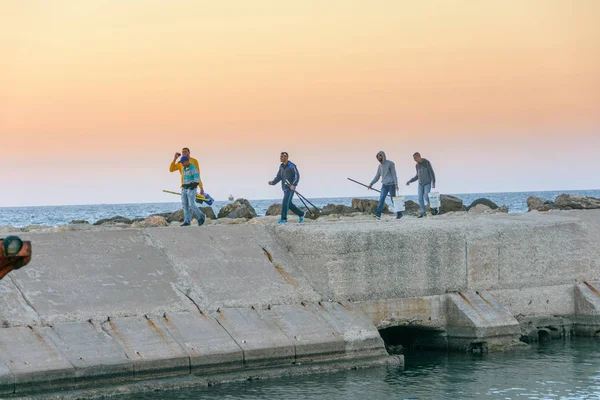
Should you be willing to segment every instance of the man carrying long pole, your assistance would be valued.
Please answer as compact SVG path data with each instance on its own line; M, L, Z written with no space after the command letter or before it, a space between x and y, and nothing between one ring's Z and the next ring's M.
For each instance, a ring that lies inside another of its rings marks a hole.
M399 190L396 172L395 165L392 161L386 159L385 152L381 151L377 153L376 157L380 164L378 167L376 175L368 187L370 191L373 185L381 179L382 185L378 207L374 218L380 219L384 204L389 193L393 198L396 194L396 191ZM402 212L398 211L396 219L402 218Z
M292 199L294 194L295 189L299 182L300 176L296 165L289 160L289 156L287 152L282 152L280 155L280 159L281 163L277 175L273 180L268 182L269 185L274 185L281 181L282 183L282 190L284 191L284 195L282 203L282 209L281 218L278 223L282 224L287 223L287 218L288 210L290 210L299 216L299 223L303 222L305 214L297 206L292 203Z

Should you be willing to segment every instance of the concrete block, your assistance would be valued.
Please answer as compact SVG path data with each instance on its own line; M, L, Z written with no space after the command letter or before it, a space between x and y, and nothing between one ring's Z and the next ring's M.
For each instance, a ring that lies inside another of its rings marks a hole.
M91 321L84 323L67 323L54 325L48 333L52 335L52 339L61 352L76 369L76 376L87 384L91 381L97 380L114 382L134 379L133 363L114 339L101 329L100 325Z
M124 318L112 319L102 324L102 328L113 338L117 341L126 354L134 363L134 373L136 379L142 379L177 376L190 374L190 361L186 353L177 342L161 324L145 317L130 317Z
M546 286L534 286L526 288L514 289L500 289L487 291L496 299L514 316L520 315L532 317L551 316L562 316L573 315L575 311L574 292L574 284L564 284L566 285Z
M14 376L10 370L3 361L0 360L0 395L5 395L12 394L15 388L14 385Z
M38 390L58 389L75 382L75 370L73 366L54 344L46 332L51 328L25 327L17 327L0 329L0 359L10 370L14 376L15 388L16 393Z
M269 310L261 310L260 314L272 319L275 323L286 335L290 341L294 344L295 348L296 362L330 359L334 359L343 356L345 352L345 343L341 335L335 331L333 327L318 313L311 307L300 305L282 305L278 306L274 306Z
M219 310L215 313L215 317L218 322L229 334L243 350L244 354L244 364L248 367L252 367L268 365L271 366L285 364L293 364L295 357L295 352L294 345L283 332L268 315L261 315L258 311L248 308L241 309L231 308Z
M576 334L580 336L600 336L600 283L584 281L575 286L575 315L572 317Z
M303 299L317 300L318 296L304 277L295 267L287 250L281 247L263 227L250 225L238 226L217 226L210 229L188 229L183 236L180 230L168 229L148 229L147 233L155 244L166 253L180 274L180 280L176 282L179 287L192 289L190 294L203 310L208 309L246 307L271 304L298 303Z
M448 336L484 337L493 336L515 335L520 334L520 327L518 321L488 292L483 291L481 292L467 292L447 295L447 324Z
M424 327L426 326L437 327L446 325L446 318L445 295L436 295L434 296L428 296L412 298L383 299L378 300L355 302L359 307L371 320L378 329L382 329L392 326L410 324L416 324Z
M176 313L165 315L160 321L171 335L175 339L190 358L191 374L199 374L211 372L224 372L243 368L243 351L225 330L212 316L195 312L188 313Z
M142 231L123 230L115 231L71 232L38 234L34 236L35 255L28 266L12 273L11 277L21 289L23 294L42 319L51 323L68 322L83 322L89 319L104 320L109 316L159 314L169 311L189 310L191 305L183 302L181 294L175 291L170 282L176 281L176 275L170 262L163 252L149 244Z
M383 356L387 356L383 340L375 327L369 318L362 312L358 306L350 303L342 303L324 302L312 307L343 337L345 344L345 349L347 356L352 357Z

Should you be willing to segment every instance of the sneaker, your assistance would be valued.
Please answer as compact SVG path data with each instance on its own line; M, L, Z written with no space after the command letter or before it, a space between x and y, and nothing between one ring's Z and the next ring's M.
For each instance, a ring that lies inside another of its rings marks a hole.
M422 214L417 217L418 218L422 218L426 216Z
M283 224L287 223L287 220L281 219L278 221L278 224Z
M179 226L182 226L180 227L190 226L190 223L189 222L185 222Z
M207 217L203 216L199 219L201 220L198 220L198 226L202 226L205 222L206 218Z
M376 215L374 215L374 219L379 220L381 219L381 217Z
M396 219L401 219L403 215L401 214L403 213L397 213L397 215Z
M298 223L303 223L305 215L305 213L301 216L299 216Z

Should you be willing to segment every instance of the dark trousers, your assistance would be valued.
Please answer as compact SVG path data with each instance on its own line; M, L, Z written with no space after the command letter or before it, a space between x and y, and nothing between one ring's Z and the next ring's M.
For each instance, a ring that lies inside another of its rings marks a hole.
M292 199L294 195L294 192L290 190L284 190L284 195L282 203L282 207L281 220L287 220L288 209L290 210L299 216L303 216L304 214L296 205L292 203Z

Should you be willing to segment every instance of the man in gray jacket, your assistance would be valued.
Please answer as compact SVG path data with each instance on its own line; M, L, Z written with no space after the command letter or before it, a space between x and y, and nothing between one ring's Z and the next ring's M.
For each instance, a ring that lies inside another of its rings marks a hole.
M377 153L376 157L380 164L374 178L368 187L369 191L372 189L372 185L379 181L380 177L382 181L382 185L378 207L375 215L377 219L380 219L384 204L387 197L389 195L393 197L396 195L396 191L399 189L395 166L395 164L391 161L386 159L386 154L382 151ZM398 212L396 218L398 219L402 218L402 212Z
M417 152L412 156L416 163L416 175L406 183L407 186L418 180L418 199L421 212L419 218L426 217L425 204L425 198L429 205L429 198L428 196L432 187L435 189L436 180L434 171L430 162L426 159L422 158L419 152ZM432 210L432 213L437 213Z

